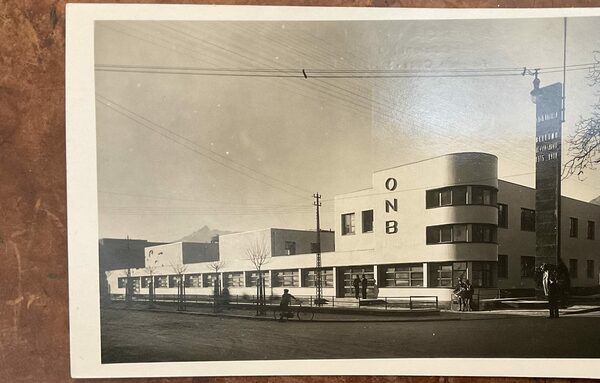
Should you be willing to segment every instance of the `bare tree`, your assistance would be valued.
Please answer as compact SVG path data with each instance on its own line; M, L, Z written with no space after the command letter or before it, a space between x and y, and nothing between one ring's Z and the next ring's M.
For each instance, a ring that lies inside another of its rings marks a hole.
M262 266L266 264L270 259L270 255L269 248L266 241L264 237L260 238L250 243L246 250L247 259L251 261L257 271L261 273Z
M600 162L600 91L597 95L599 100L592 108L591 116L585 118L581 116L575 127L575 132L566 139L567 144L569 145L567 153L570 158L565 164L562 171L562 177L565 179L575 174L581 179L585 172L590 170L594 170ZM588 76L590 82L590 86L596 86L600 85L600 51L594 51L594 64Z
M225 267L225 262L223 261L213 261L207 265L209 269L213 270L214 272L218 274L219 270L220 270Z

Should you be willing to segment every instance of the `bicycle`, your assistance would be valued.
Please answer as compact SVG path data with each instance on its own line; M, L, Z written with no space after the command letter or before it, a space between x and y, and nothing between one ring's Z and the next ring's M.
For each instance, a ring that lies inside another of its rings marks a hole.
M315 314L310 307L302 307L302 303L299 303L298 306L288 306L288 308L284 313L280 306L274 309L273 312L274 319L279 320L286 320L293 319L295 315L300 321L310 321L314 319Z

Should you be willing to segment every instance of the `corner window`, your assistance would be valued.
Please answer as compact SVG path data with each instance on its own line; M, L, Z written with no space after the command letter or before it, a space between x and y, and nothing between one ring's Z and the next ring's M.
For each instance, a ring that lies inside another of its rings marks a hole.
M578 219L573 217L570 217L570 237L575 238L579 237L578 236Z
M472 242L493 243L497 243L497 229L495 225L474 223L472 224L459 224L449 225L431 226L426 228L426 244L456 243Z
M342 235L350 235L355 233L355 224L354 220L355 218L355 214L353 213L349 213L347 214L343 214L341 217L341 223Z
M534 232L535 230L535 210L523 208L521 208L521 230L523 231L527 231Z
M366 211L362 211L362 231L363 233L372 232L373 230L373 210L368 210Z
M508 228L508 205L504 204L498 203L498 227L501 228Z
M426 191L426 206L428 209L446 206L456 206L473 204L474 205L483 205L496 206L497 200L497 189L487 186L456 186L445 188Z

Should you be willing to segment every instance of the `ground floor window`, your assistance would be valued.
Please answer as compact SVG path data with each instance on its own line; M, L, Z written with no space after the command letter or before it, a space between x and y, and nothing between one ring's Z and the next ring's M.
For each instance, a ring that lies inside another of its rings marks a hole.
M226 287L243 287L244 283L243 272L230 272L228 273L224 273L224 282Z
M470 274L470 281L474 287L495 287L494 273L495 263L493 262L472 262L472 271Z
M167 288L168 286L168 277L166 276L156 276L155 279L155 287L160 288Z
M385 287L411 287L415 286L420 287L424 285L423 264L419 264L417 265L399 265L381 266L384 268L385 282Z
M182 276L180 275L170 275L168 279L169 286L170 288L174 288L178 287L182 279Z
M457 284L458 277L459 278L467 279L467 262L449 262L445 263L429 263L429 287L446 287L450 288Z
M143 278L142 276L141 282L142 288L149 288L152 280L152 276L144 276Z
M214 287L215 285L215 281L217 281L219 279L218 274L212 273L208 273L210 274L203 274L203 286L206 287Z
M273 287L299 287L299 273L297 269L292 269L290 270L278 270L272 271L272 279Z
M331 268L321 268L321 285L323 288L332 287L334 286L334 282L333 269ZM316 287L316 269L308 269L303 271L303 287Z
M521 256L521 277L524 278L533 278L535 274L535 257L533 256Z
M258 271L252 271L246 273L246 286L249 287L256 287L257 285L258 275ZM265 287L270 287L270 280L269 271L262 271L262 276L264 280Z
M118 288L126 288L127 282L127 278L125 277L121 277L119 278L118 279Z
M185 276L185 283L186 287L201 287L201 274L190 274Z
M354 267L339 268L339 273L340 279L343 279L343 296L350 297L355 295L353 283L357 276L362 279L363 274L368 282L367 293L370 297L374 290L375 279L374 278L374 266L352 266Z

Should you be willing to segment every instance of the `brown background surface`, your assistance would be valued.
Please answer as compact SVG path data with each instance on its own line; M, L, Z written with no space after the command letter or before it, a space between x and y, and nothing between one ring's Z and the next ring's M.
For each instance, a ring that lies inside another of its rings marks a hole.
M68 297L66 222L64 73L65 33L65 1L39 0L0 0L0 382L71 382L69 371ZM517 1L469 0L409 0L405 1L383 0L256 0L218 2L224 4L259 4L284 5L431 7L543 7L600 6L600 0L540 0ZM275 377L249 378L210 378L144 379L148 382L205 382L238 383L261 382L309 383L334 382L339 383L428 382L553 382L559 379L461 378L443 377Z

